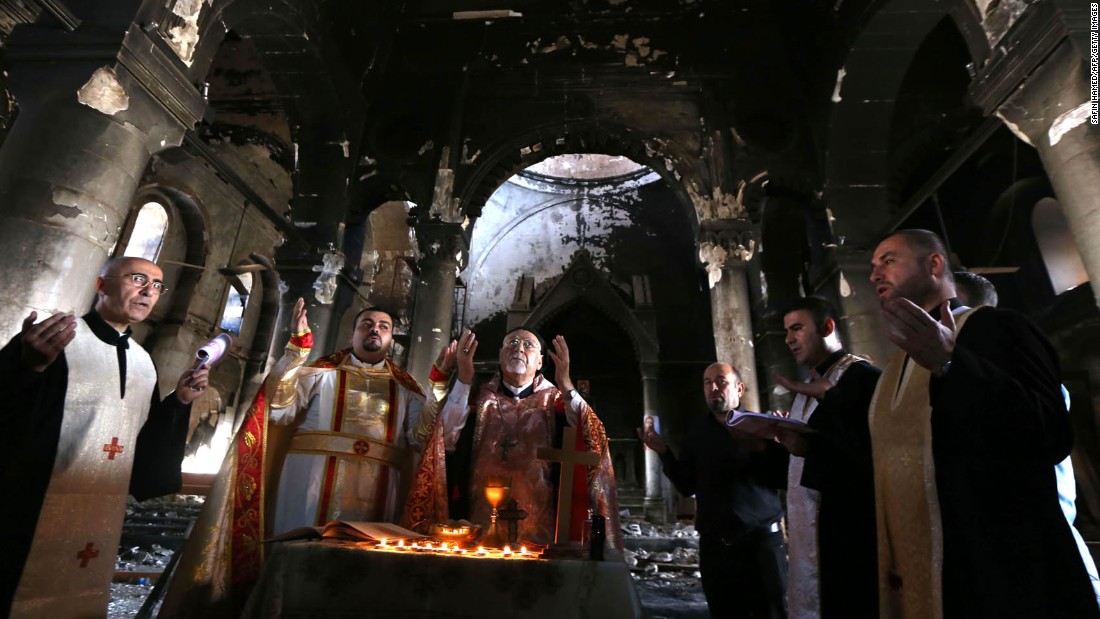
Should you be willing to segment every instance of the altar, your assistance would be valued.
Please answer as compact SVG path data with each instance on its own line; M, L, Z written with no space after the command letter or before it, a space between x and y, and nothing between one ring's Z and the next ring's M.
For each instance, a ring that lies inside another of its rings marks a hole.
M337 618L398 618L499 619L592 617L634 619L642 616L640 603L628 567L611 552L608 561L524 559L421 552L387 552L351 542L326 540L285 542L272 545L262 575L247 603L243 617L259 619Z

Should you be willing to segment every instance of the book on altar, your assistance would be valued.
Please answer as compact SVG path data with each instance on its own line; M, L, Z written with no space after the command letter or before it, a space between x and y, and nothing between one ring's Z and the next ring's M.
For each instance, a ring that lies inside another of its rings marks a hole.
M431 539L423 535L391 523L380 522L346 521L330 521L323 527L298 527L264 541L266 542L317 539L335 539L366 542L379 542L384 539L389 543L400 541L412 542Z
M732 411L727 420L727 425L754 435L765 438L774 438L780 429L806 434L815 432L815 430L802 421L764 413Z

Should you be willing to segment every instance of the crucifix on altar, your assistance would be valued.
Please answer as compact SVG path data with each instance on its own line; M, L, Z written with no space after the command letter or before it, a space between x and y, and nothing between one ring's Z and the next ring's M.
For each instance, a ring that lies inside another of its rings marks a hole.
M515 545L519 543L518 522L527 518L527 512L519 508L516 499L510 498L504 503L504 507L498 510L498 519L507 523L507 537L509 544Z
M562 445L561 449L545 447L537 449L537 457L541 460L561 463L556 523L555 544L568 544L573 533L574 515L574 480L577 475L587 476L587 467L599 465L599 455L577 447L576 429L568 426L563 429ZM588 506L584 505L581 511L583 515L587 510Z

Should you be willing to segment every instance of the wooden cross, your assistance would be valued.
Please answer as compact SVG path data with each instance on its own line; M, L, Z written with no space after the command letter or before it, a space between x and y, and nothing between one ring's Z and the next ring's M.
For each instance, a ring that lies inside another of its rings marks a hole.
M599 455L588 451L578 451L575 446L576 440L576 429L567 425L563 430L562 449L546 447L538 448L537 453L538 459L561 463L555 543L560 544L568 543L571 537L571 525L573 490L575 470L578 466L594 466L599 464ZM581 468L581 474L585 475L585 469Z
M518 523L527 517L527 511L518 509L518 503L514 498L510 498L505 503L503 509L498 509L498 520L507 522L508 534L508 540L510 544L514 544L518 543Z
M502 460L507 462L508 454L509 450L514 447L518 445L518 443L516 440L506 436L500 445L502 452Z
M80 568L86 568L89 560L98 557L99 553L99 550L93 548L95 543L89 542L84 549L77 553L77 557L80 561Z
M103 451L108 453L108 460L115 460L115 455L123 452L124 446L118 444L118 437L113 437L112 442L103 446Z

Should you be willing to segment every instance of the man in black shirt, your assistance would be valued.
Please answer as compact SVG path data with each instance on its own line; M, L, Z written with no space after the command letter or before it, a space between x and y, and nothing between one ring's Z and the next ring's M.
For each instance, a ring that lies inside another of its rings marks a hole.
M697 418L688 431L677 458L653 429L647 429L641 437L644 443L660 455L665 473L682 495L697 497L696 528L700 535L700 566L703 587L712 616L717 618L740 617L770 619L785 618L786 549L779 523L783 510L776 490L785 487L788 456L782 446L728 428L725 420L731 411L738 410L745 387L736 369L726 363L714 363L705 370L703 385L709 412Z

